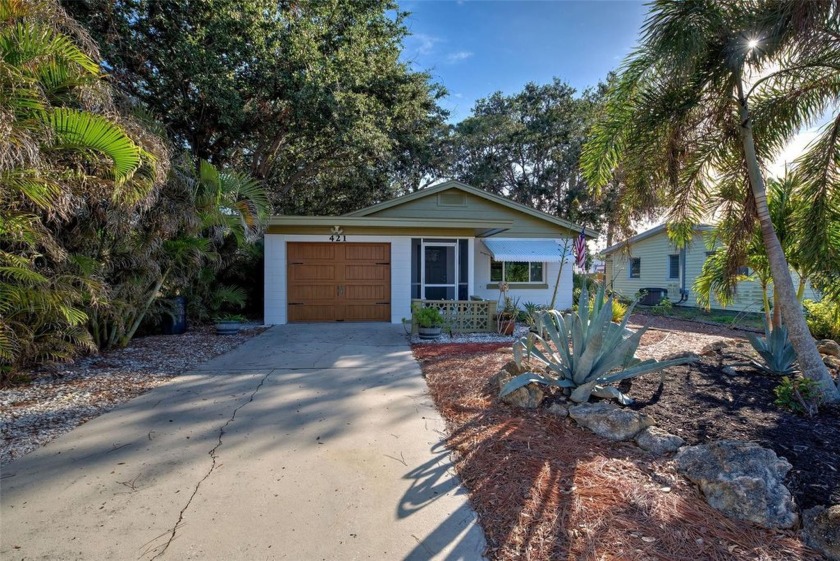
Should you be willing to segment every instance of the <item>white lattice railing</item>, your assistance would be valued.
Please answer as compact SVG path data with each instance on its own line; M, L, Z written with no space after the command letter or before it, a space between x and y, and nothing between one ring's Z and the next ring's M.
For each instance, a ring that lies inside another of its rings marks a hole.
M416 305L423 307L433 307L439 309L445 321L445 329L457 333L471 333L496 332L496 319L497 301L471 301L430 300L412 299L412 308ZM413 323L412 330L416 333L417 326Z

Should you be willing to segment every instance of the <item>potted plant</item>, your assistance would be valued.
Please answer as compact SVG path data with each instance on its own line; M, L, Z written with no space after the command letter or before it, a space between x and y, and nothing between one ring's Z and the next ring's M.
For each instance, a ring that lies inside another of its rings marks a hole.
M237 333L246 319L243 315L237 314L221 314L213 319L214 321L216 329L216 333L220 335L228 335Z
M419 336L422 339L433 339L437 338L441 335L442 327L444 323L444 319L438 308L432 307L423 307L419 305L415 305L412 310L413 321L417 323Z
M547 308L547 306L528 301L523 305L524 311L524 321L529 328L529 332L538 333L537 326L540 316Z
M512 335L514 331L517 317L519 313L519 298L514 299L508 296L505 296L502 310L498 314L498 333L505 335Z

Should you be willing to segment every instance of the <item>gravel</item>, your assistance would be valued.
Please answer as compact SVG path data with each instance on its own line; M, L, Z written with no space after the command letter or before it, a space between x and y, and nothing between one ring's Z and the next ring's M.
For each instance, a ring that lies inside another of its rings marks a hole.
M512 345L514 341L527 335L530 328L518 325L512 335L503 335L496 333L479 333L453 334L451 335L444 333L439 338L430 340L422 339L417 335L410 336L409 340L412 345L428 345L441 344L464 343L483 343L508 342Z
M133 340L128 347L81 359L74 362L29 372L30 382L22 385L0 388L0 464L5 464L40 447L77 426L141 394L165 383L179 374L211 358L229 351L265 330L262 326L248 324L235 335L216 336L213 326L193 328L183 335L165 336L149 336Z

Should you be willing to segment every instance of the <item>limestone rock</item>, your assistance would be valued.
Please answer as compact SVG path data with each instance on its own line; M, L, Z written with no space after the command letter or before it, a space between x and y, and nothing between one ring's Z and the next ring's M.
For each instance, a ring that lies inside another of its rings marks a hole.
M840 561L840 505L835 505L828 508L821 506L815 507L803 512L803 538L808 545L824 554L830 561Z
M691 359L695 361L699 361L701 357L697 353L690 351L682 351L663 356L661 360L665 361L678 359L687 358Z
M840 358L836 358L830 355L824 355L823 360L824 364L829 368L840 372Z
M766 528L792 528L798 521L795 504L787 488L782 484L784 477L792 466L786 459L778 457L772 450L766 449L754 443L724 440L708 444L681 448L674 458L677 468L689 479L699 485L708 503L728 516L752 522Z
M840 358L840 344L833 340L829 339L825 339L817 342L817 348L820 353L824 355L834 356L832 357Z
M540 386L532 383L520 388L501 398L502 401L514 407L533 408L538 408L544 398L544 392ZM527 371L518 367L514 361L508 361L502 368L491 380L492 385L500 392L502 387L514 377Z
M569 406L561 403L553 403L548 409L549 412L559 417L564 418L569 415Z
M669 433L664 430L654 426L650 426L642 430L633 438L639 447L658 456L676 451L684 444L684 440L680 437Z
M533 409L539 407L544 397L544 393L538 385L532 383L520 388L501 398L506 403L512 406Z
M643 429L654 424L653 418L646 414L623 408L609 402L601 402L597 403L585 403L569 408L569 415L580 425L603 437L616 441L628 440L632 438Z
M726 343L723 341L717 341L705 346L701 351L700 354L707 357L716 356L720 351L726 347Z

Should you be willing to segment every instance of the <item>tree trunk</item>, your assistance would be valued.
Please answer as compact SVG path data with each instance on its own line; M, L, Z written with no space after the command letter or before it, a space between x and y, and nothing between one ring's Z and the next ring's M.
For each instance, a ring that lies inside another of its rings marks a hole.
M767 203L765 186L756 154L748 105L739 76L737 85L740 110L740 133L752 191L754 196L758 218L774 284L774 294L779 295L773 306L780 309L782 318L788 330L790 339L796 353L800 369L803 375L817 382L827 403L840 401L840 392L823 362L808 328L801 306L798 301L787 261L772 223Z
M801 303L803 302L805 289L806 288L807 280L804 276L800 275L799 285L797 289L797 300Z

